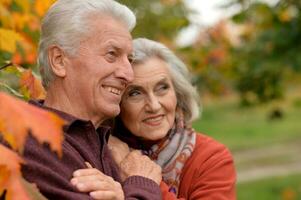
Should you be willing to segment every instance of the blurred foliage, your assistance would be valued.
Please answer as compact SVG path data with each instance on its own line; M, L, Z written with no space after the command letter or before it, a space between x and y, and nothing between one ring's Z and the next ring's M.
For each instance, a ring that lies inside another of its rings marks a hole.
M145 37L159 41L176 51L191 68L194 74L194 82L204 94L208 92L215 95L223 95L234 91L239 91L243 105L249 105L266 102L283 97L287 82L291 80L291 75L299 73L301 69L301 21L300 9L301 0L280 0L274 4L269 4L256 0L229 0L228 5L240 5L241 10L233 16L231 20L220 21L212 27L201 29L197 39L192 45L180 48L175 45L175 40L179 32L190 25L189 18L195 12L188 8L183 0L154 0L150 1L140 0L119 0L119 2L125 4L133 10L137 17L137 25L133 32L133 37ZM36 72L35 68L40 21L47 9L55 0L1 0L0 5L0 67L9 62L27 69L31 69ZM18 86L11 70L0 70L0 88L7 91L9 85L13 90L18 90Z
M0 5L0 62L2 66L5 61L9 60L16 64L22 64L22 67L28 68L34 66L35 62L36 62L37 46L39 34L40 20L43 15L48 8L55 0L1 0Z
M32 69L35 70L37 53L37 47L39 35L41 18L49 7L55 0L0 0L0 68L0 90L11 94L17 97L25 99L34 98L43 98L45 94L41 84L37 77L36 73L32 72Z
M209 92L215 95L223 95L228 93L231 87L233 78L233 72L232 68L233 64L231 51L234 42L228 30L230 25L225 21L221 21L213 27L211 27L200 32L198 37L192 46L184 47L179 49L180 53L182 54L185 61L192 69L195 76L194 82L202 92L202 93L210 91Z
M240 37L240 43L232 53L236 57L234 70L237 74L237 88L241 95L242 102L245 104L252 104L260 102L266 102L283 97L285 85L290 77L289 75L296 72L300 74L301 68L301 1L297 0L280 0L274 4L269 4L258 1L245 1L239 0L233 2L241 5L242 10L231 18L233 21L241 26L243 31Z
M209 28L200 31L197 40L193 45L179 49L185 60L191 67L195 75L195 82L203 93L206 92L217 95L223 95L235 90L240 94L242 105L252 105L260 103L264 103L283 98L286 88L291 80L296 74L300 74L301 68L301 1L297 0L280 0L274 4L269 4L262 1L242 0L235 0L233 1L228 1L228 6L239 5L240 9L230 20L221 21Z
M133 32L133 37L145 37L150 39L157 40L163 42L168 45L172 45L174 39L182 28L186 27L190 24L188 16L192 11L184 4L183 0L154 0L150 1L140 0L119 0L119 2L126 5L133 10L136 15L137 19L137 25Z

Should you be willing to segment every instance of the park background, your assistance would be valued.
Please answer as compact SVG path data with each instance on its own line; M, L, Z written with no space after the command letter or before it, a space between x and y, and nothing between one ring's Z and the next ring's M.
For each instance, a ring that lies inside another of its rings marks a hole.
M160 41L172 49L186 62L193 74L192 80L201 94L202 116L193 125L197 130L211 136L228 146L233 153L238 174L237 190L238 200L288 200L301 199L301 67L301 0L216 0L216 5L220 15L219 19L208 23L205 10L202 14L196 7L206 6L205 0L121 0L119 1L133 9L137 16L137 26L133 32L133 37L145 37ZM36 58L40 21L45 12L55 0L0 0L0 90L22 99L37 98L43 97L42 89L26 72L30 71L35 78L39 79L39 73L36 67ZM27 85L30 79L30 87L24 87L24 81Z

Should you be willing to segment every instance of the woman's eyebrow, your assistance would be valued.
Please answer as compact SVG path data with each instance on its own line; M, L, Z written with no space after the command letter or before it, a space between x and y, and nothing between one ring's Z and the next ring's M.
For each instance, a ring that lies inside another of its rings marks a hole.
M129 91L130 90L143 90L143 87L138 85L129 85L127 90Z
M158 81L157 84L167 83L168 81L169 80L165 77L164 77Z

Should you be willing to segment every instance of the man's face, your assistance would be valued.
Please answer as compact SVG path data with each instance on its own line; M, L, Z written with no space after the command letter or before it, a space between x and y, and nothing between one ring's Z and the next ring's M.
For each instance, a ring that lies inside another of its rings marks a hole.
M80 110L83 112L83 116L88 116L89 120L99 122L115 116L119 114L120 110L119 104L123 93L127 85L133 78L133 71L129 61L132 51L132 38L127 28L121 23L110 17L96 17L91 20L91 31L83 42L82 41L75 56L69 56L67 60L71 61L67 71L66 81L69 91L72 90L73 95L72 101L75 101L75 105L81 106Z

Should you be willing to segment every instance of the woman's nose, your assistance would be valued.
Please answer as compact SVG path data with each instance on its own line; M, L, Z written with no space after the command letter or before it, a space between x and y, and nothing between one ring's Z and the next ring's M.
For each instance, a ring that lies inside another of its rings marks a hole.
M153 112L158 111L161 107L161 105L159 99L155 96L150 96L147 103L148 107L147 105L148 111L152 111Z

